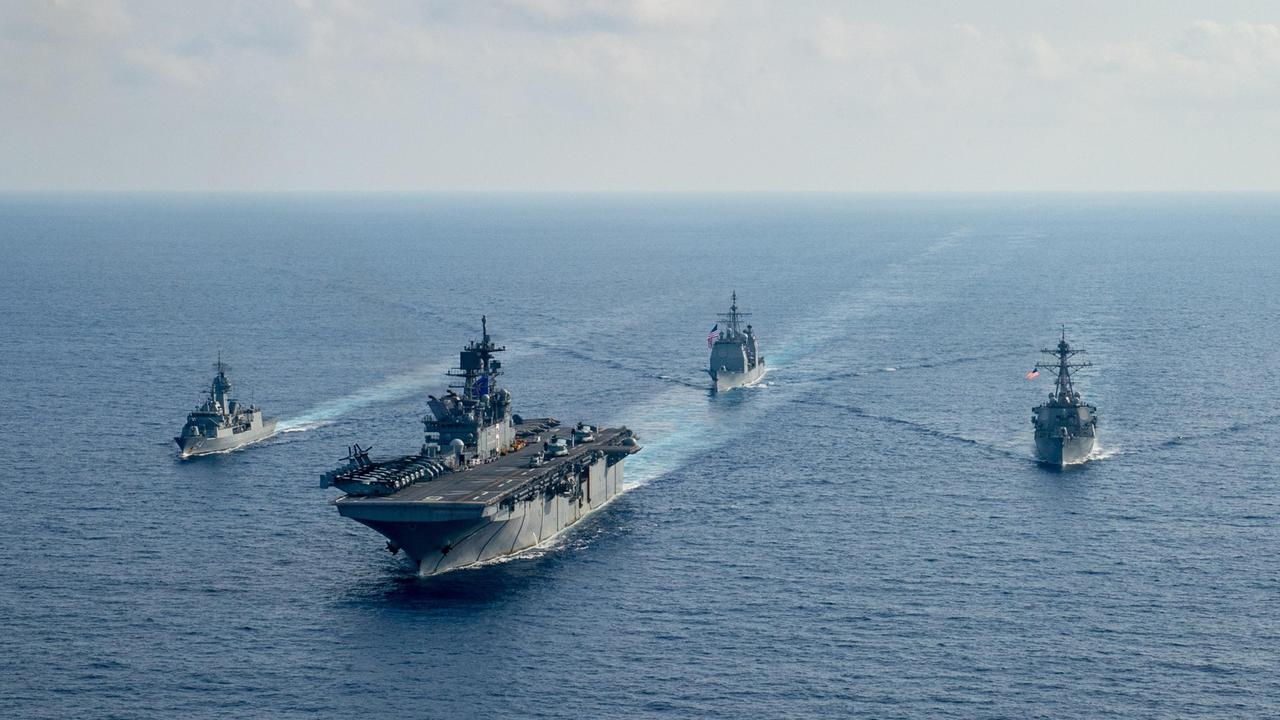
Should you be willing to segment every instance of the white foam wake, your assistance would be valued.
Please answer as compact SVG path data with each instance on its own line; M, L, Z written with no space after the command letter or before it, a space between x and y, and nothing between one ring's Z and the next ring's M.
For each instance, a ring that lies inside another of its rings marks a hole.
M683 466L693 457L727 446L774 406L785 401L797 388L786 383L760 382L753 388L771 390L742 396L749 388L740 388L710 399L708 390L686 387L674 387L634 406L621 410L616 418L636 432L643 450L627 461L626 482L628 488L639 487ZM911 290L917 283L917 270L944 261L939 256L959 245L971 232L961 227L939 238L919 254L889 266L884 274L841 296L821 313L793 328L789 338L784 339L770 355L780 360L769 370L804 365L803 360L825 349L831 327L851 327L855 320L886 312L911 299Z
M1103 460L1109 459L1123 453L1122 449L1118 447L1104 447L1100 445L1096 445L1087 458L1088 461Z
M400 400L421 393L441 384L441 377L448 367L444 362L438 362L421 366L407 373L395 376L372 386L341 397L323 402L295 417L282 420L277 424L277 431L282 433L301 432L324 426L356 410L373 405Z

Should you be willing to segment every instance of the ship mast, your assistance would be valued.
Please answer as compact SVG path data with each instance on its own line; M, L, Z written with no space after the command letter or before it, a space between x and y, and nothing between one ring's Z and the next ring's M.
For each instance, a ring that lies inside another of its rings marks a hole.
M1038 369L1053 370L1057 372L1056 386L1058 399L1063 400L1072 397L1073 391L1072 376L1077 369L1093 366L1091 362L1073 363L1068 360L1085 351L1074 349L1065 341L1065 326L1063 326L1061 337L1056 349L1042 349L1041 352L1056 358L1056 362L1048 363L1037 363L1034 368Z
M482 341L471 341L460 354L459 367L449 371L448 375L462 379L461 383L449 387L462 390L463 403L474 403L483 396L491 393L496 389L492 379L501 374L501 363L494 358L494 353L505 351L505 346L499 347L492 342L487 330L487 317L482 314Z
M221 353L219 351L215 365L216 374L211 386L210 393L210 400L219 405L224 412L229 411L229 405L228 396L231 390L232 386L230 379L226 376L225 372L230 369L221 359Z
M747 313L739 312L736 302L736 290L732 292L731 309L731 313L718 313L718 317L728 320L730 329L734 335L740 334L739 325L739 318L749 317L752 313Z

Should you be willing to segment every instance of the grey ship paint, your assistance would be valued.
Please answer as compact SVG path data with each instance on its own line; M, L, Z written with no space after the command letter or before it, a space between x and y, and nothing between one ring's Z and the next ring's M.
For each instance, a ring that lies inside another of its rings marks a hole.
M470 343L460 354L459 368L448 373L459 380L441 397L429 396L430 415L423 419L425 438L420 453L381 462L370 461L367 448L352 445L345 465L321 476L321 487L335 487L345 494L332 502L340 513L383 534L392 553L403 550L423 574L433 574L507 556L544 543L614 498L623 491L623 461L641 448L632 432L625 427L601 429L583 423L565 429L553 418L527 419L511 412L511 393L495 386L502 364L493 355L506 349L493 345L482 317L482 341Z
M722 392L738 387L749 386L759 381L766 372L765 358L759 354L758 342L751 325L741 328L740 323L743 318L749 317L750 313L739 312L734 291L732 298L730 312L717 315L725 324L722 330L718 322L709 338L711 346L708 371L715 391Z
M207 399L194 411L190 413L180 435L173 439L180 449L180 457L184 458L232 450L267 438L275 433L276 419L264 420L260 409L253 405L245 406L230 397L232 383L225 371L229 369L219 358L215 366L216 374L212 382Z
M1056 371L1055 391L1049 394L1047 403L1034 407L1032 421L1035 431L1036 458L1042 463L1060 466L1085 462L1095 446L1097 429L1096 407L1084 403L1079 392L1073 388L1072 374L1078 369L1091 366L1091 363L1074 363L1069 360L1084 351L1070 347L1065 338L1065 329L1056 350L1045 349L1041 351L1056 358L1053 363L1037 363L1034 368Z

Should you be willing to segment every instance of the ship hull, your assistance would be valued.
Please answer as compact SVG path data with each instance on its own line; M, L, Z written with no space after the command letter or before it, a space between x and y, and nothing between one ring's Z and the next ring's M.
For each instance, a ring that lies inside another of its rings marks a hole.
M1059 466L1078 464L1085 462L1095 447L1096 440L1095 436L1077 436L1064 438L1058 437L1045 437L1037 436L1035 440L1037 460L1043 464Z
M623 461L609 462L606 457L592 464L580 492L573 495L538 495L505 506L500 504L450 503L344 502L340 499L335 503L340 513L373 529L388 538L390 550L404 550L422 575L429 575L500 559L546 543L613 499L623 491Z
M263 422L261 426L228 436L217 438L201 436L181 436L173 439L180 449L180 458L188 458L230 451L254 443L264 440L274 435L277 422L274 418Z
M722 370L711 373L713 382L713 389L717 392L724 392L735 388L751 386L759 382L766 373L766 367L762 364L742 372L734 372Z

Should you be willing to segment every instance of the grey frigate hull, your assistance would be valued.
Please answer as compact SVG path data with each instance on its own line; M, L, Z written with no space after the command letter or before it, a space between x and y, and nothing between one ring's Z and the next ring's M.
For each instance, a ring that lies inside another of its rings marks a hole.
M407 497L367 498L340 498L334 502L340 514L364 524L387 538L389 550L403 550L423 575L430 575L500 559L546 543L611 501L623 491L623 462L601 457L588 466L579 491L567 493L527 493L509 502L444 502L432 495L419 500Z
M230 397L232 382L226 373L227 367L219 357L215 367L217 372L210 386L207 399L192 412L188 414L187 421L174 441L180 449L180 458L186 458L230 451L267 438L275 433L276 421L263 418L262 411L254 405L245 405Z
M1092 436L1060 437L1043 437L1037 436L1035 440L1037 460L1043 464L1061 466L1085 463L1095 446L1096 438Z
M230 451L267 439L275 434L277 420L271 419L239 432L229 432L221 437L191 436L185 435L173 438L180 450L180 458L187 458Z
M715 392L725 392L735 388L752 386L760 381L766 373L766 367L761 364L753 368L749 368L742 372L737 372L722 370L711 372Z

